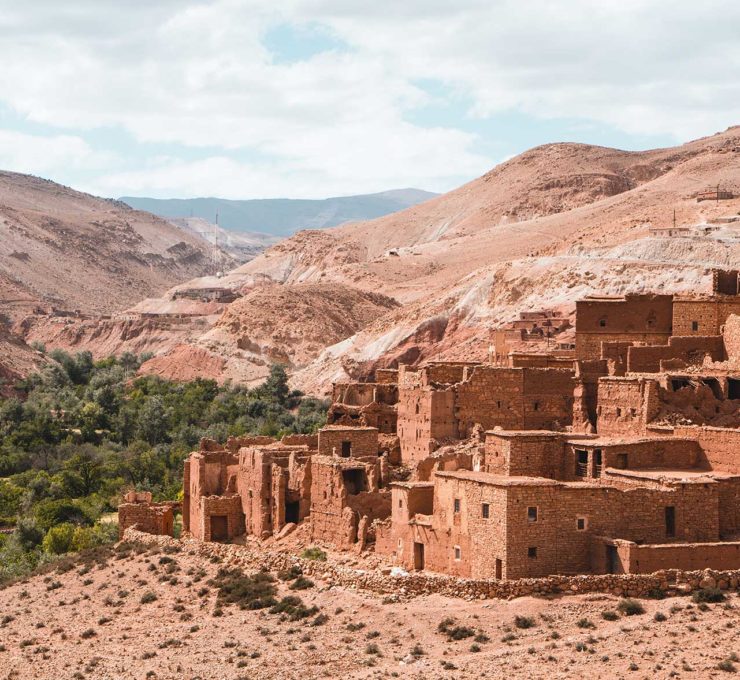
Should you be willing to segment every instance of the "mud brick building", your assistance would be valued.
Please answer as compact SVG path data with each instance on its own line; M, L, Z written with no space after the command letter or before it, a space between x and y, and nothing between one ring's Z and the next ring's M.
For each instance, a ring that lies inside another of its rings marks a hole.
M381 488L381 463L377 459L370 461L360 459L318 455L312 459L312 476L311 535L313 540L322 541L347 549L359 542L362 546L367 542L370 523L377 519L384 519L390 515L390 490Z
M163 535L174 536L174 511L179 508L179 503L166 502L162 503L152 503L152 494L148 492L138 492L132 491L125 494L123 503L119 505L118 511L119 531L119 541L127 528L133 527L142 532L157 535Z
M464 439L472 435L474 428L539 429L560 429L572 423L574 395L574 368L513 368L474 364L433 364L414 371L402 365L399 369L398 431L402 462L418 462L426 458L444 442L454 439Z
M206 439L184 464L183 530L204 541L231 541L248 535L277 541L299 524L307 524L309 540L344 550L372 550L400 567L477 578L511 579L562 574L646 573L661 569L740 569L740 294L738 271L714 271L711 292L691 297L643 293L614 298L592 296L576 304L575 351L519 351L484 362L435 362L375 371L372 383L335 383L326 426L315 435L291 435L279 441L263 437L232 438L223 445ZM172 510L135 494L119 507L121 528L135 524L152 533L171 533ZM530 332L555 316L524 312L517 331Z
M365 383L334 383L332 389L332 403L326 420L330 424L336 424L374 427L383 433L392 434L396 433L398 392L397 381L397 371L377 371L376 379L383 382Z

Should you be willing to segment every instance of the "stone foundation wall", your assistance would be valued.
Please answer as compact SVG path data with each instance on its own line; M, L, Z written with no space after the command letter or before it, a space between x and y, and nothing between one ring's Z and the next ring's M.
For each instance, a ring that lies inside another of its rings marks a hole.
M226 567L255 571L264 568L272 570L287 569L294 565L300 566L306 575L322 579L328 585L351 587L380 594L407 597L436 594L467 599L482 599L493 598L510 599L516 597L559 593L565 595L599 592L620 596L641 597L658 588L669 594L688 594L701 588L717 587L723 590L736 589L740 586L740 569L719 571L708 569L700 571L665 570L650 574L557 576L533 579L504 580L484 579L476 580L424 573L412 573L396 576L377 570L364 570L303 559L287 552L257 551L245 546L201 542L193 539L179 540L163 536L154 536L129 528L124 535L124 540L139 542L149 545L177 546L189 553L207 558L214 556L221 558Z

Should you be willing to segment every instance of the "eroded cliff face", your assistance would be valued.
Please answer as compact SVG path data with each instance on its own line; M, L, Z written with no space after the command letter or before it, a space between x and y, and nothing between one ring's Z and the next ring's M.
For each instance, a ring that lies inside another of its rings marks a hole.
M214 326L189 345L181 345L144 364L142 373L154 372L161 376L176 379L193 371L183 363L198 367L206 375L222 380L228 379L249 383L265 379L271 363L282 363L295 370L307 365L319 355L328 344L334 344L354 334L399 305L387 296L356 289L346 285L312 284L281 285L268 283L248 290L244 295L228 305Z

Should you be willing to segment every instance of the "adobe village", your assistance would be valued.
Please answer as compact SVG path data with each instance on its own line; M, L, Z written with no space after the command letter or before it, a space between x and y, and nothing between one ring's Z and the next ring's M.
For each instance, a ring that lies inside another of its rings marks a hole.
M603 575L655 575L665 588L737 587L740 570L740 271L713 270L711 289L691 295L639 294L588 297L577 302L572 343L554 343L553 350L496 352L493 345L489 362L429 362L420 366L376 370L373 382L334 384L328 424L315 435L231 438L223 444L208 439L185 461L182 504L152 504L150 495L131 492L118 510L121 537L172 534L173 512L182 511L183 537L202 542L247 544L244 550L318 547L372 556L377 589L454 592L481 597L565 590L643 593L655 587L655 576L617 581ZM554 311L521 314L528 334L553 325ZM366 568L356 573L360 586L371 578ZM462 579L435 579L434 574Z

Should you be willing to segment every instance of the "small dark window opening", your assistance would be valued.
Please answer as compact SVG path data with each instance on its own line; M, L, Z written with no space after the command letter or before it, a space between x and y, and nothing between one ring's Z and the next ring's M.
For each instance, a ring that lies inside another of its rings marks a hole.
M460 560L461 558L461 549L459 546L455 546L454 551L455 560Z
M692 321L692 331L696 332L699 328L699 322L697 321Z
M458 498L454 499L454 511L455 513L459 513L460 511L460 499L456 499Z
M539 409L539 402L535 401L533 404L534 411L538 411Z
M487 520L490 516L490 505L487 503L483 503L482 506L482 517Z
M341 447L341 457L345 458L349 458L351 455L352 445L351 441L343 441Z
M732 400L736 400L740 399L740 380L733 378L728 378L728 398Z
M527 507L527 518L528 522L533 523L538 521L538 507Z
M666 537L675 537L675 506L666 506L665 509L665 527Z
M537 557L537 547L528 547L528 552L527 550L528 558L532 559L536 559Z
M588 452L585 450L576 450L576 456L575 475L578 476L583 477L587 476L588 464Z
M345 487L349 495L355 495L368 490L367 479L365 471L361 469L352 469L348 470L343 470L342 474Z
M398 503L398 507L401 508L403 507L403 503L402 499L399 499Z
M581 517L577 518L577 530L580 531L584 531L586 528L586 519Z
M599 326L603 328L606 327L607 323L606 324L606 319L600 319L599 322Z
M501 404L503 403L499 400L498 402L497 400L497 408L500 409L501 409Z

